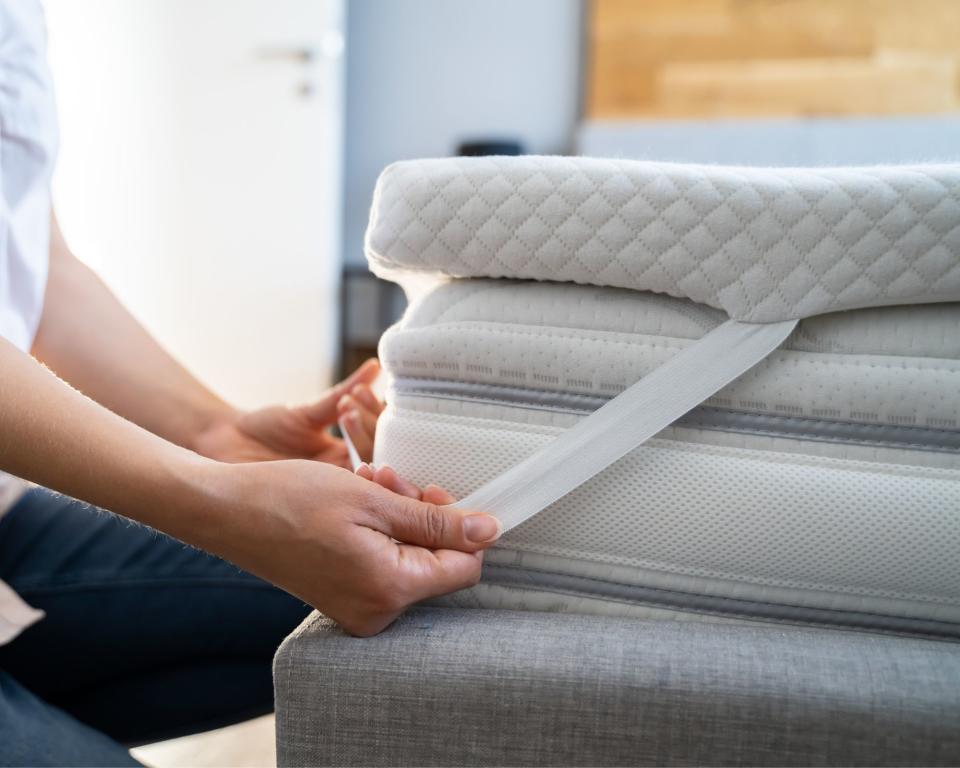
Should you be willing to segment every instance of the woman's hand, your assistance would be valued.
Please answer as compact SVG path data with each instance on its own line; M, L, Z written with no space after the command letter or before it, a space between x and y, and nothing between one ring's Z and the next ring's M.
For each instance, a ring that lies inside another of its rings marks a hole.
M197 436L192 447L200 454L221 461L234 463L296 459L309 459L349 468L350 462L344 442L330 434L329 429L339 420L352 439L361 457L368 462L372 457L376 422L384 406L369 387L380 372L378 361L370 358L346 379L328 390L315 403L298 407L274 406L248 412L228 411L216 419Z
M28 355L0 337L0 469L136 520L222 557L296 595L341 623L348 632L367 636L381 630L413 602L468 586L479 580L481 564L478 553L498 538L500 527L496 519L399 494L330 464L300 460L231 464L211 460L146 431L71 389Z
M229 463L302 458L349 466L345 445L328 432L340 417L362 456L371 458L375 424L383 406L368 388L379 372L377 360L368 360L353 375L324 394L316 403L302 407L274 407L248 412L238 411L204 386L165 351L125 309L92 270L73 256L52 216L49 270L43 312L32 351L35 357L64 380L106 408L162 438L204 456Z
M216 473L214 488L230 512L230 526L210 530L199 545L295 594L338 622L348 633L365 636L380 632L410 605L427 598L472 586L480 579L482 550L499 538L500 523L491 516L440 506L454 500L447 493L431 485L422 492L386 468L377 471L375 482L335 467L302 460L236 465L207 465L203 471Z
M432 484L427 485L422 489L399 475L392 467L385 465L375 468L365 463L356 468L355 473L362 478L376 483L382 487L395 493L415 499L438 505L446 505L454 503L456 499L444 489Z

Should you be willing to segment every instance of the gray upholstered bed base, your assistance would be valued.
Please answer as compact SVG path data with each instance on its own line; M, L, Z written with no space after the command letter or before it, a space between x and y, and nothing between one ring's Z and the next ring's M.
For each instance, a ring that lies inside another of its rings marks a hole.
M279 649L275 662L278 756L279 765L909 765L960 764L960 644L847 632L761 625L687 623L559 614L417 608L375 639L353 639L315 613Z

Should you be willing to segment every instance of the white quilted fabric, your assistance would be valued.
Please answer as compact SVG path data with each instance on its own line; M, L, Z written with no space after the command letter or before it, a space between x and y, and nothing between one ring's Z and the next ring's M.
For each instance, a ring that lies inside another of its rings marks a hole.
M667 293L716 308L739 320L768 323L850 308L960 300L960 165L806 169L756 169L558 157L466 158L401 162L386 168L378 182L367 238L367 255L374 270L382 274L421 272L458 277L501 277L585 283Z

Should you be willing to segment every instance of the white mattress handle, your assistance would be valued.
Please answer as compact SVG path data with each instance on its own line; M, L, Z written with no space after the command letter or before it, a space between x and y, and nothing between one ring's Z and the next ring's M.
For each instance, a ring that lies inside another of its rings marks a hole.
M799 321L791 320L768 324L759 324L728 320L683 350L540 450L482 486L452 506L492 513L501 520L505 531L522 523L578 487L669 425L765 358L787 338Z

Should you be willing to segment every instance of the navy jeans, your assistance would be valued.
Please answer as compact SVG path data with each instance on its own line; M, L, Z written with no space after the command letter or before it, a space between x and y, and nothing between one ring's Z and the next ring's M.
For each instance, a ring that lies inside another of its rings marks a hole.
M279 643L305 616L309 609L300 601L218 559L125 519L38 488L27 493L0 521L0 577L47 616L0 650L0 765L137 765L124 746L169 738L224 725L273 711L271 659Z

